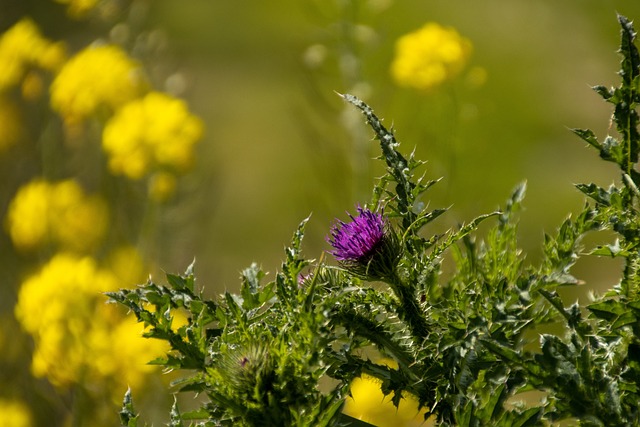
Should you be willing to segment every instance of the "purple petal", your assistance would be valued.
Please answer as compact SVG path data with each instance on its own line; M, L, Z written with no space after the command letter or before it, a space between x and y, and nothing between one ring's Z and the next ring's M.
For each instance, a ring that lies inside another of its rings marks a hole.
M358 216L348 215L353 220L347 223L338 220L336 224L331 230L331 238L326 238L334 249L331 253L340 261L357 261L369 257L379 246L385 236L385 229L386 223L382 214L372 212L372 211L358 207Z

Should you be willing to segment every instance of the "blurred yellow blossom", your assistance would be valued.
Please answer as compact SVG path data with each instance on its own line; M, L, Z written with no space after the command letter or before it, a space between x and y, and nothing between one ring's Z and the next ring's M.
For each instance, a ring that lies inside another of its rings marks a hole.
M418 410L418 400L410 395L403 394L403 398L397 408L391 403L392 395L384 396L381 390L381 381L368 375L363 375L353 381L350 388L350 397L346 400L343 412L353 417L374 425L378 427L394 427L398 426L413 427L432 425L425 421L426 409ZM383 359L379 363L394 367L398 365L393 360Z
M108 214L107 207L103 200L96 196L87 196L78 183L73 180L68 180L52 183L37 179L20 188L9 206L6 221L6 225L13 242L16 247L23 250L36 248L46 243L55 243L66 249L76 251L86 251L94 248L102 238L106 230L108 222Z
M28 407L22 402L18 400L0 399L0 426L5 427L29 427L33 425L31 413Z
M23 18L0 36L0 91L5 90L13 86L18 85L25 74L33 66L52 71L57 70L65 59L65 49L63 43L54 43L41 36L39 29L33 21L27 18Z
M49 226L47 219L49 203L50 184L43 181L34 181L19 190L9 206L6 218L6 226L15 246L22 249L33 248L40 245L43 241L47 239Z
M164 354L167 348L164 342L142 338L142 326L119 310L117 306L107 304L103 292L117 289L121 284L116 276L110 271L99 267L94 259L65 253L58 253L36 273L25 280L20 289L15 314L22 327L33 336L35 344L32 367L35 377L46 377L56 386L67 386L74 383L90 384L93 388L104 387L118 399L128 386L135 387L141 385L147 372L153 369L147 362Z
M180 172L185 170L191 165L193 157L193 146L203 135L203 125L200 119L190 113L184 101L159 92L151 92L143 98L132 101L118 110L105 126L103 133L103 147L109 158L109 168L115 174L121 174L133 179L141 178L152 169L164 168Z
M143 337L143 325L137 322L135 316L119 316L120 320L109 327L96 325L87 337L91 355L89 363L95 376L93 380L111 383L114 399L119 400L128 387L135 389L144 384L145 376L158 370L157 366L148 363L153 360L165 355L169 348L167 342ZM108 308L117 308L112 306Z
M53 109L61 114L69 124L75 124L97 112L102 108L106 108L110 112L131 100L141 95L146 89L146 84L140 65L129 57L121 48L114 45L91 45L78 53L65 64L55 78L51 85L51 105Z
M36 346L32 363L34 374L39 377L47 375L54 384L66 384L77 380L89 356L87 342L91 328L101 320L95 312L99 305L103 305L104 301L99 294L117 288L117 280L111 273L99 270L93 258L62 253L55 256L36 273L25 280L20 289L15 311L16 317L26 331L33 335Z
M391 74L398 85L423 90L428 90L456 77L465 67L471 54L472 46L469 40L461 36L454 28L444 27L436 23L428 23L419 29L403 36L397 40L395 57L391 65Z
M136 248L130 245L126 245L118 248L111 252L107 258L106 265L113 274L117 277L120 287L131 287L132 285L139 284L145 281L147 273L142 257Z
M20 113L17 107L13 102L6 98L0 96L0 153L1 153L17 142L23 136L24 130Z

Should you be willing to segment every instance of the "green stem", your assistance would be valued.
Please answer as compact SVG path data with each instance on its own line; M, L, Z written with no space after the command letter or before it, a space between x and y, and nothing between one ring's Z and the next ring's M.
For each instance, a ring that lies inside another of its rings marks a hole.
M355 334L366 339L374 344L385 352L391 355L397 361L399 366L407 372L411 372L410 367L414 361L412 355L397 342L395 341L394 336L387 332L380 324L376 324L364 317L352 311L339 311L332 314L332 319L337 323L342 325L345 329L349 330Z
M429 334L429 327L423 312L415 295L414 289L405 284L398 275L395 270L393 275L387 279L387 283L389 284L400 303L401 310L398 313L401 320L407 323L414 337L421 341L427 338Z

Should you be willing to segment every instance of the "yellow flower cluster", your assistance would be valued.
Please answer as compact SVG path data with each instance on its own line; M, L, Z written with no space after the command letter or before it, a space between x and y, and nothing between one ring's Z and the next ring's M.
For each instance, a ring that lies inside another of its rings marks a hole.
M51 71L57 70L65 59L65 49L63 43L54 43L42 37L39 30L34 22L28 18L24 18L0 36L0 92L19 84L27 72L33 67Z
M0 399L0 425L3 427L31 427L33 424L31 413L25 404L20 401L16 400Z
M404 398L401 400L398 409L392 404L390 395L385 397L381 390L381 386L380 381L372 377L364 375L360 378L355 379L352 384L350 389L351 395L346 401L344 409L344 413L361 420L379 427L414 426L426 426L424 416L425 412L418 410L417 400L410 398Z
M427 23L422 28L401 37L397 40L395 57L391 65L391 74L398 85L423 90L428 90L456 77L465 67L471 54L472 46L469 40L461 36L455 29L442 26L436 23Z
M136 387L143 383L145 374L153 368L145 363L162 355L167 349L164 342L141 338L142 327L129 316L123 316L116 306L104 304L106 300L102 293L124 285L111 271L99 267L93 258L61 253L55 256L37 273L26 279L19 292L15 314L22 327L34 337L35 349L32 364L32 371L36 377L46 376L55 385L64 386L74 383L106 385L114 397L119 397L127 386Z
M149 194L154 200L162 201L172 194L176 186L175 174L185 172L193 162L193 147L201 139L203 132L203 122L190 112L185 102L163 93L152 91L147 93L148 88L141 69L121 48L111 45L89 46L65 63L50 87L52 108L63 116L67 124L72 126L91 116L97 115L106 120L102 138L102 146L108 157L108 166L111 173L136 180L150 175Z
M343 412L355 418L380 427L390 427L403 426L407 427L416 426L426 427L431 424L425 424L425 409L419 410L417 399L412 396L403 396L397 409L391 400L391 395L385 396L381 390L381 381L368 375L363 375L352 382L350 389L350 397L346 400ZM397 363L390 359L382 359L378 363L397 368Z
M77 384L96 394L92 403L99 406L106 395L120 400L127 386L135 387L142 384L148 371L154 368L146 364L167 351L165 342L141 338L142 327L133 316L126 316L117 305L107 305L104 292L144 281L147 268L134 248L126 247L106 255L117 243L115 239L104 239L109 227L109 205L100 196L87 193L76 180L48 181L44 179L35 179L18 188L1 220L16 250L40 250L39 255L57 253L19 285L18 300L13 313L24 330L35 340L31 368L34 376L47 377L51 383L60 387ZM24 18L0 35L0 153L17 142L26 142L31 138L39 144L22 147L26 150L47 146L43 165L48 171L51 159L63 159L62 156L50 156L56 150L56 154L63 154L73 160L65 161L54 169L68 171L78 164L74 160L93 149L103 149L105 155L86 160L107 159L108 165L94 165L100 172L108 167L110 173L132 179L148 178L149 196L156 200L166 199L176 189L176 174L187 171L193 160L193 148L204 132L201 120L191 114L184 102L165 94L152 92L141 65L119 46L95 42L68 57L64 43L45 39L32 19ZM120 10L117 0L51 0L64 5L69 16L79 18L90 14L97 18L114 17L113 12ZM20 419L18 407L0 399L0 426L25 427L31 424L29 413ZM59 139L67 138L64 142L97 141L94 136L103 137L103 147L65 145L65 151L58 153ZM49 126L52 117L63 119L67 133L58 132L58 126ZM176 313L175 325L185 324L186 318ZM122 222L135 235L135 223ZM39 104L46 99L47 112ZM88 255L100 254L100 261ZM103 133L84 132L102 129ZM78 147L71 157L65 155ZM89 122L97 127L84 127Z
M143 93L147 86L140 66L125 53L121 48L114 45L92 45L79 52L68 61L64 65L50 86L51 104L52 109L62 115L68 123L75 124L92 115L101 112L104 108L108 114Z
M21 86L24 97L28 99L34 99L42 93L42 79L37 70L55 71L61 66L65 59L65 49L63 43L55 43L43 37L35 23L27 18L23 18L15 24L0 36L0 153L15 144L22 136L23 132L20 114L17 107L6 93L14 87Z
M151 92L142 98L134 100L123 106L107 123L103 132L103 147L109 158L109 168L115 174L120 174L132 179L140 179L151 170L159 170L183 172L191 165L193 158L193 147L203 135L203 125L200 119L191 114L183 101L158 92ZM156 178L157 184L160 188L173 188L170 178L165 175Z
M16 247L23 250L33 249L48 243L58 244L62 249L83 252L92 249L102 239L108 224L108 213L106 205L100 198L87 196L75 180L68 180L52 183L37 179L20 188L9 207L6 219L6 226Z

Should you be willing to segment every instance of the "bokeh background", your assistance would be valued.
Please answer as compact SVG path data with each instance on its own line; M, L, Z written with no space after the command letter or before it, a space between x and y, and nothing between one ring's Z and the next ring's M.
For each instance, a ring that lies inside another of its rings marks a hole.
M77 179L87 193L102 193L110 214L103 245L90 254L101 264L120 241L137 251L140 281L149 273L160 282L163 272L182 273L195 257L198 281L208 295L237 289L239 272L254 261L273 274L298 223L312 213L305 242L306 256L317 259L327 247L325 236L333 220L369 200L374 178L382 173L375 141L360 116L334 93L352 93L364 99L396 132L404 151L427 161L426 176L444 179L424 197L431 207L452 207L432 230L451 227L497 208L519 182L528 181L528 193L521 219L521 245L535 263L545 230L553 231L570 212L578 212L585 200L572 184L592 181L604 186L618 178L614 168L599 160L569 129L590 127L601 138L609 132L610 109L589 87L596 84L617 85L619 31L615 12L634 18L640 16L640 3L623 0L503 1L331 0L232 1L200 0L105 0L81 13L72 9L80 1L0 0L0 31L4 33L25 17L31 18L50 42L64 41L69 58L96 41L118 45L142 65L150 87L184 100L191 114L200 119L204 130L193 150L194 164L175 178L175 189L154 200L149 179L106 178L108 157L99 148L105 117L87 118L80 129L70 129L64 115L50 112L48 85L56 72L42 74L42 92L32 100L25 100L24 84L6 96L22 105L18 118L2 118L3 123L22 122L22 136L0 153L0 210L4 228L0 236L0 321L0 399L24 402L33 425L114 425L107 415L124 389L97 391L100 387L90 384L60 385L44 374L34 379L31 359L40 339L28 333L14 315L21 287L57 254L51 246L32 251L19 250L10 236L7 213L18 190L34 178ZM390 73L397 39L429 22L453 28L473 45L462 72L427 91L399 86ZM591 290L616 284L615 261L590 259L576 268ZM143 404L153 412L151 420L166 420L165 379L153 379L139 384L160 389ZM109 408L90 424L76 415L83 404ZM120 286L133 286L121 274Z
M295 224L313 212L306 243L313 258L323 249L327 226L338 216L369 198L373 177L379 175L377 146L358 117L333 92L351 92L363 97L394 128L407 153L415 147L418 157L428 161L427 176L444 179L428 196L433 207L452 206L449 226L498 207L520 181L528 181L528 196L522 222L524 245L535 251L542 239L542 230L553 230L569 212L582 208L583 198L571 185L580 182L610 183L618 176L567 129L574 127L591 127L600 137L607 134L610 108L589 89L594 84L617 85L618 12L634 18L640 7L625 1L525 2L486 2L480 7L470 3L394 1L305 1L279 2L279 6L248 1L235 3L196 1L177 7L171 2L154 4L152 15L155 23L165 28L180 64L188 68L191 104L208 125L195 175L201 192L186 194L179 208L200 204L186 224L176 224L180 217L167 215L174 245L163 246L161 264L177 271L196 255L199 274L208 285L234 287L238 270L254 260L273 272ZM425 94L393 84L389 71L397 38L431 21L454 27L474 45L468 70L483 69L487 77L463 75L450 84Z

